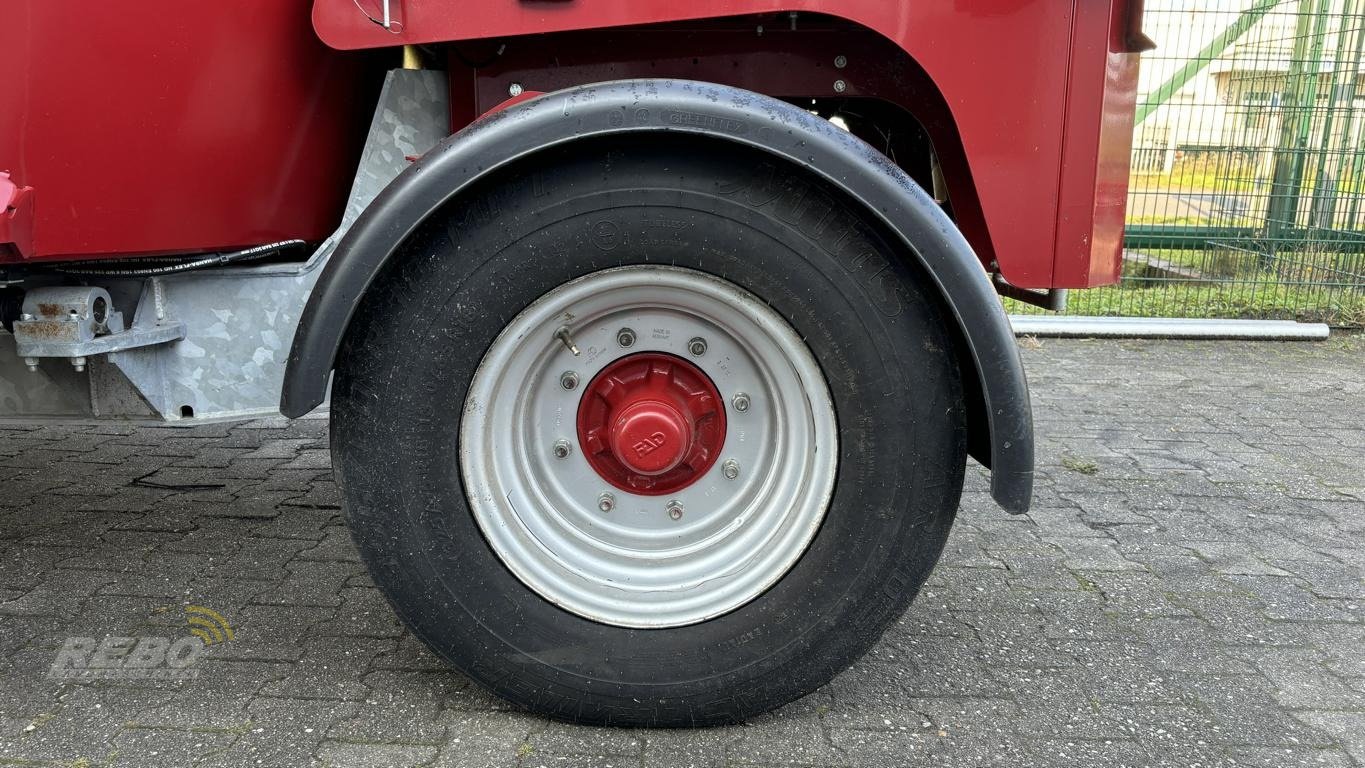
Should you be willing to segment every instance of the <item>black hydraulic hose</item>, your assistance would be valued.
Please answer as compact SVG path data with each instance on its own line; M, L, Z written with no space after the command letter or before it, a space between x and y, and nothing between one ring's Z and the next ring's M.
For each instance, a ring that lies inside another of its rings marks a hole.
M82 276L115 277L151 277L175 274L207 267L237 263L259 259L272 255L284 249L306 245L306 240L292 239L256 246L238 251L211 255L173 264L135 268L109 269L77 267L57 268L64 273Z

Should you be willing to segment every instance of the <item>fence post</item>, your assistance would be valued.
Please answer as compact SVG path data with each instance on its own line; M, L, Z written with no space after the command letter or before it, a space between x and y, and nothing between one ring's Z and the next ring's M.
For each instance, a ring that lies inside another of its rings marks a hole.
M1313 199L1309 217L1309 226L1318 229L1333 230L1335 226L1342 157L1346 152L1354 115L1354 106L1362 47L1365 43L1365 26L1352 30L1349 23L1354 19L1360 20L1362 0L1344 0L1334 59L1336 70L1332 75L1328 100L1325 112L1322 139L1323 151L1318 154Z
M1265 269L1280 250L1286 235L1294 228L1297 218L1305 160L1312 129L1312 110L1316 97L1329 0L1299 0L1294 44L1286 78L1280 141L1278 142L1266 222L1266 236L1269 253L1260 266Z

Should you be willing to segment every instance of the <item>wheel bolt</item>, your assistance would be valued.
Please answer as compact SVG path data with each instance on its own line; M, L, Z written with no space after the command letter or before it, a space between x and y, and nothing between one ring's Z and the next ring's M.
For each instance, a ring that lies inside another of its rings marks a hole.
M553 454L556 458L563 459L569 456L572 450L571 444L567 440L559 439L553 445L552 450Z
M689 341L688 348L691 354L699 357L705 354L707 350L707 344L704 338L698 337L694 337Z
M684 512L683 505L678 500L672 500L667 503L666 508L669 517L674 520L678 520L682 518Z
M732 406L735 411L740 412L746 412L750 406L750 398L745 392L739 392L734 395L732 399Z
M636 340L636 334L631 328L623 328L618 331L616 338L620 347L632 347Z
M731 459L725 461L722 465L722 470L724 477L730 480L733 480L737 478L739 474L739 465L737 461Z
M579 382L578 375L572 371L567 371L561 374L560 383L563 389L568 390L572 390L576 388Z
M599 496L598 503L599 510L605 513L610 512L614 509L615 503L614 496L610 493L603 493Z

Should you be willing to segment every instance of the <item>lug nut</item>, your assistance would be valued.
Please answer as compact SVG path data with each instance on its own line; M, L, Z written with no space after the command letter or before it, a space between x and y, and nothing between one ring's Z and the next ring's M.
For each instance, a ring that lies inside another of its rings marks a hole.
M567 458L571 454L572 450L571 444L567 440L559 439L553 445L552 450L554 457L561 459Z
M524 91L524 87L519 83L514 82L509 85L508 92L510 97L515 97L520 96Z
M703 356L707 350L707 344L704 338L698 337L694 337L689 341L688 346L689 352L694 356Z
M618 331L616 338L618 345L622 347L629 347L633 346L636 340L636 334L631 328L623 328Z
M728 459L722 465L722 471L725 478L731 480L736 479L739 475L739 466L738 462L732 459Z
M845 81L841 79L834 81L833 87L834 91L838 93L844 93L847 89L847 85Z
M579 380L578 375L572 371L567 371L561 374L560 381L561 387L566 390L573 390L578 386Z
M603 493L599 496L598 503L598 507L600 511L605 513L610 512L614 509L615 503L614 496L610 493Z
M672 500L667 503L666 508L669 517L674 520L678 520L682 518L684 512L683 505L678 500Z
M739 392L734 395L732 399L732 406L735 411L740 412L746 412L750 406L750 398L745 392Z

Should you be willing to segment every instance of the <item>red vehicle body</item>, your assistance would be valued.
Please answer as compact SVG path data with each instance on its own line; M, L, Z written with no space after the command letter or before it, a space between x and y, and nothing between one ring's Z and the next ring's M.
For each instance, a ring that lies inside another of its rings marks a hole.
M10 0L0 21L0 418L198 421L303 415L329 401L332 462L357 550L398 615L434 651L495 693L546 716L596 724L689 726L738 722L815 690L867 651L917 594L946 544L971 456L990 471L990 496L1009 513L1026 513L1033 495L1033 426L1025 372L1001 294L1045 305L1063 290L1116 281L1119 270L1139 50L1145 49L1139 0L493 0L297 0L129 4Z
M401 26L387 31L358 10L355 0L181 4L158 2L131 12L122 5L25 1L7 5L0 28L0 164L18 190L28 188L0 227L0 264L220 250L291 238L319 241L335 227L382 65L363 49L449 42L454 130L505 100L510 82L536 92L619 77L666 76L721 82L776 96L870 98L897 104L925 126L938 153L957 220L982 261L1018 288L1081 288L1117 279L1136 81L1140 4L1123 0L983 0L979 2L767 0L585 2L408 0L401 4ZM371 14L380 14L380 0L365 0ZM739 17L767 13L766 21Z

